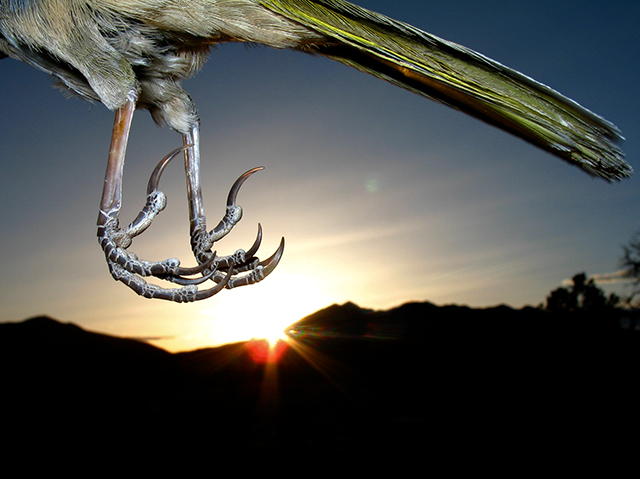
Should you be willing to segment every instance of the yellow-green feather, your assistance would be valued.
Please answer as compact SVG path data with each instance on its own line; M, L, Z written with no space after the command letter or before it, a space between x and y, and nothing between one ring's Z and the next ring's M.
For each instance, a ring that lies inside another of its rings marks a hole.
M590 174L610 180L630 176L632 172L616 142L623 139L614 125L548 87L469 49L419 30L411 26L341 0L256 0L264 7L316 31L333 40L315 51L419 94L449 105L506 130L542 148L581 168Z

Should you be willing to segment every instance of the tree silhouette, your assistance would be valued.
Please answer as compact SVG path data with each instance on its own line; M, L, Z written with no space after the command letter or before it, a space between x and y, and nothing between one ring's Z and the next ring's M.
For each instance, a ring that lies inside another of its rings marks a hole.
M568 287L561 287L553 290L547 298L546 309L548 311L558 313L573 313L588 314L604 312L613 309L620 302L620 298L616 294L612 293L607 297L603 291L596 285L593 279L588 279L584 272L575 275L572 279L572 284Z
M633 236L628 245L623 246L624 255L621 262L623 267L625 270L625 276L633 279L633 284L635 288L627 298L625 298L625 303L631 307L634 298L640 294L640 231ZM640 307L637 303L636 307Z

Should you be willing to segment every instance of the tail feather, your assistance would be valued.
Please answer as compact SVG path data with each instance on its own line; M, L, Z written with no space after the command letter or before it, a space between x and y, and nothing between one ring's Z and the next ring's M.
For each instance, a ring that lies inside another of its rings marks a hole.
M264 6L325 35L330 40L312 50L319 53L421 95L448 105L510 132L582 169L591 175L613 180L630 176L633 170L624 160L624 152L615 144L623 139L618 129L611 123L543 84L465 47L447 41L403 23L340 0L257 0Z

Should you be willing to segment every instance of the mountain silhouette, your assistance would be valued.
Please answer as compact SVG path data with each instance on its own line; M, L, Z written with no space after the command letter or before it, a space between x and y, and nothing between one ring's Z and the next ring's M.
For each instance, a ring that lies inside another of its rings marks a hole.
M143 342L95 333L45 317L0 325L2 435L13 445L29 444L30 451L94 454L98 451L116 457L181 457L242 470L301 460L356 465L359 471L393 463L396 473L419 463L430 471L498 469L515 464L516 472L542 470L549 464L591 464L610 468L635 449L631 437L636 437L635 398L640 332L621 328L621 311L606 317L559 316L534 308L439 306L428 303L409 303L387 311L374 311L349 303L327 307L288 327L289 343L276 363L259 362L251 351L262 345L253 341L172 354ZM620 457L613 463L605 459L613 449Z

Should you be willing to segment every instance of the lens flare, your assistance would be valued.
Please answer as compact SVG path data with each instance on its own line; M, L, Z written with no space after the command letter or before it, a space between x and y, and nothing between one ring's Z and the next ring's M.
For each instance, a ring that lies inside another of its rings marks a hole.
M254 362L259 364L272 363L277 363L284 353L287 348L287 342L283 339L276 339L275 341L259 338L261 339L253 339L247 342L246 345L249 355Z

